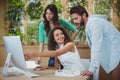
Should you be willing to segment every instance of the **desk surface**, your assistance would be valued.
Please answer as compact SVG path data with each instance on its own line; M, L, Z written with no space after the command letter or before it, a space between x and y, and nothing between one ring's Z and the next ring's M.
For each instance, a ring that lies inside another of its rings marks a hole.
M41 75L39 77L31 78L23 75L15 76L11 76L7 77L2 75L2 68L0 68L0 80L89 80L89 77L87 76L82 76L68 77L61 77L55 76L55 70L53 69L49 69L40 71L36 71L30 70L30 72L36 73Z

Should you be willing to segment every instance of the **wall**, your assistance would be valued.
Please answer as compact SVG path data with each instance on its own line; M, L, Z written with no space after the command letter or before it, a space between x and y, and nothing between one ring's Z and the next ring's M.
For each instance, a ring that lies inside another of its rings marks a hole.
M5 62L6 56L5 52L6 53L4 46L0 46L0 67L3 67Z
M3 38L2 38L5 34L6 36L7 30L7 23L3 20L5 20L4 17L5 19L6 7L6 1L8 0L0 0L0 44L3 44Z
M88 46L86 45L81 45L83 46L78 46L77 48L81 58L86 59L90 59L90 50Z

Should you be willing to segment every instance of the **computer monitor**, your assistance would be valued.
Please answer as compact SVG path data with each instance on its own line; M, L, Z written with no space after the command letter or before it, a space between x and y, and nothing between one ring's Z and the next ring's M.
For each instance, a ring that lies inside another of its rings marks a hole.
M8 74L8 69L9 65L15 67L16 67L21 70L22 70L23 73L27 75L27 68L26 63L24 57L22 46L21 41L19 36L4 36L3 39L6 51L7 55L6 61L2 72L3 74L3 75L7 76ZM33 75L28 75L29 76L31 77ZM35 75L38 76L40 75Z

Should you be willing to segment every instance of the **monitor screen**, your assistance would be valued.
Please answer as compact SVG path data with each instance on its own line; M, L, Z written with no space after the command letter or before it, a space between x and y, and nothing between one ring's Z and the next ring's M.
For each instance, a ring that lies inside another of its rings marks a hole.
M19 36L4 36L3 38L4 42L7 55L6 61L3 69L2 72L4 76L8 76L8 69L9 65L13 66L13 69L16 69L14 70L21 74L23 74L30 77L35 77L40 76L40 75L33 73L29 72L27 69L26 63L24 57L24 55L22 47L21 41Z
M23 70L27 70L27 69L24 57L22 46L21 41L19 36L4 36L3 38L5 46L6 51L7 55L9 53L11 53L10 65L21 69Z

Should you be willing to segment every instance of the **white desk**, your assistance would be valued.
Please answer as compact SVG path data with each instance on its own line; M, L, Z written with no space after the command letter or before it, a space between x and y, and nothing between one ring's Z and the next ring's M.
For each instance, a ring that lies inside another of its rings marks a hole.
M88 76L82 76L68 77L61 77L55 76L55 69L49 69L41 71L36 71L30 70L30 72L33 72L41 75L38 77L32 78L22 75L17 76L13 76L7 77L2 75L2 68L0 68L0 80L90 80Z

